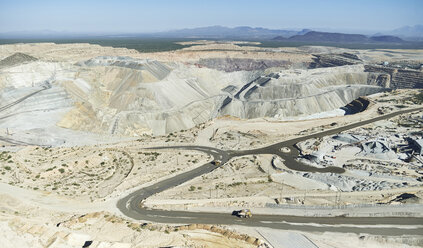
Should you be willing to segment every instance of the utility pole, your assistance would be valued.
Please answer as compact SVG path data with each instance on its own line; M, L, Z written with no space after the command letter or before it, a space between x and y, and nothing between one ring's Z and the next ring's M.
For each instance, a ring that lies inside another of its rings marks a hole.
M307 193L307 188L304 193L304 205L305 205Z
M341 193L341 191L337 192L339 191L336 192L335 200L335 204L339 209L340 205Z
M335 192L335 198L334 205L336 208L337 204L338 191Z

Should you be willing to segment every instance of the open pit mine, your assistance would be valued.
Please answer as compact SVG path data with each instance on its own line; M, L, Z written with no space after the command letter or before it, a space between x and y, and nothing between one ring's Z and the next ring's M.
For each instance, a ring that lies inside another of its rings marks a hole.
M344 66L309 69L310 64L314 67L329 65L326 57L324 63L321 54L313 62L305 60L300 62L292 63L282 60L265 60L253 63L251 59L224 60L211 58L185 62L164 61L126 56L97 56L77 61L61 61L39 58L20 53L6 54L1 64L0 85L2 90L0 96L1 102L9 104L2 107L3 117L0 124L0 128L25 130L38 128L38 132L43 132L48 127L102 134L130 136L156 135L165 135L177 131L190 129L198 125L223 116L231 116L244 119L265 118L272 120L282 120L304 117L315 114L328 114L343 115L342 108L360 97L399 88L413 88L413 83L403 82L396 83L398 76L391 77L388 71L365 65L357 56L341 54L333 54L333 63L339 63ZM58 145L66 140L53 137L54 131L38 143L33 141L31 136L23 137L22 142L44 145ZM422 75L421 71L401 72L417 83L416 87L421 87ZM27 102L21 100L29 96ZM59 47L64 45L50 45Z
M415 247L423 245L423 199L423 50L356 50L330 47L308 46L293 48L260 48L256 43L240 42L196 41L182 49L166 52L142 53L135 50L87 44L64 44L44 43L0 45L0 174L0 243L12 247L269 247L279 242L300 242L306 247L338 247L344 241L342 248L362 246L363 242L380 247ZM246 213L243 219L230 213Z

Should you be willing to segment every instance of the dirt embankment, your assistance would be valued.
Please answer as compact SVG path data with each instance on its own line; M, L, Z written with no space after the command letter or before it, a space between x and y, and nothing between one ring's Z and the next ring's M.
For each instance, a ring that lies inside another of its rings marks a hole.
M365 97L360 97L356 99L352 101L352 102L341 108L342 109L344 110L346 115L349 115L358 113L362 112L366 110L370 103L369 99Z

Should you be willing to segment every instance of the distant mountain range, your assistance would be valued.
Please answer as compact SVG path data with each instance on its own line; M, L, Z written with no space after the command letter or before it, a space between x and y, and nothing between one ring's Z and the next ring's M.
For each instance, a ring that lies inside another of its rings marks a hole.
M384 35L382 36L374 36L368 37L364 35L358 34L333 33L325 32L311 31L301 35L295 35L287 38L280 36L274 38L273 40L285 41L304 42L311 42L334 43L401 43L405 41L395 36Z
M204 27L189 29L185 29L162 32L150 34L155 37L187 38L198 38L221 39L271 39L277 36L289 37L295 35L302 34L306 33L312 30L304 29L300 31L290 30L268 29L259 27L253 28L254 27L243 26L231 28L222 26L210 26L208 27Z
M420 39L413 38L409 38L413 35L417 37L421 36L423 41L423 26L419 25L412 27L405 27L384 33L378 33L370 37L362 34L354 34L323 32L314 31L309 29L297 30L269 29L259 27L255 28L246 26L232 28L220 26L213 26L189 29L184 29L148 34L150 37L167 38L177 38L222 39L266 40L292 41L301 42L319 42L342 43L402 43L406 40L411 40L415 41Z
M423 25L417 25L413 26L405 26L391 31L381 32L374 35L392 35L400 37L406 40L417 41L423 41Z
M232 28L221 26L214 26L175 30L162 32L148 33L123 33L109 34L93 33L89 34L85 33L57 32L53 31L25 32L18 32L0 33L0 39L12 39L35 38L54 39L67 38L71 39L84 38L104 39L105 38L162 38L205 39L224 39L247 40L263 40L286 41L304 42L353 43L405 43L405 41L423 41L423 25L416 25L411 27L407 26L390 31L380 32L371 36L367 36L360 34L352 34L314 31L309 29L296 30L270 29L258 27L241 26Z

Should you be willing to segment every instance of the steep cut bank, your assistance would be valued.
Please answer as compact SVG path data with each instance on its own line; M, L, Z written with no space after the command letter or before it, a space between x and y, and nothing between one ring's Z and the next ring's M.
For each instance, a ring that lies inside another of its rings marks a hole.
M120 57L106 56L101 56L89 60L78 63L79 65L84 66L106 66L121 67L126 68L143 71L146 71L156 78L158 80L162 80L170 73L171 69L167 66L157 61L148 59L142 60L137 60L130 57L118 56Z
M365 65L365 71L368 72L374 73L385 79L387 87L395 89L406 89L423 88L423 71L418 69L404 68L391 66L375 65Z
M285 69L285 61L265 61L249 59L225 59L223 64L219 65L219 60L211 60L218 68L214 69L203 67L193 63L165 62L149 59L140 59L124 56L97 56L77 63L32 61L1 69L0 79L0 97L7 102L14 102L19 95L38 87L48 79L53 88L33 98L39 111L48 109L52 114L45 118L41 114L19 113L19 117L3 119L3 127L24 126L29 122L57 126L68 129L120 136L165 135L173 132L191 128L220 116L228 115L246 119L266 117L280 120L293 117L302 117L324 112L336 110L347 105L359 97L383 91L388 85L383 75L365 72L363 65L349 65L326 68L308 69ZM16 106L13 111L21 109L30 110L32 102L27 102L25 106ZM352 60L358 60L353 56L344 52L343 56ZM6 92L16 92L15 96ZM22 121L15 124L16 119Z
M278 67L288 68L288 67L293 64L289 61L281 60L262 60L252 59L230 58L209 58L205 59L201 58L197 64L200 66L227 72L243 71L265 70L269 68Z
M228 73L210 69L176 63L164 63L152 60L139 60L126 57L99 57L78 63L77 80L63 79L60 83L70 94L76 103L75 108L68 112L58 124L62 127L81 130L121 135L137 136L142 135L162 135L184 129L189 129L218 116L218 108L221 103L221 98L227 93L221 90L229 85L234 87L257 76L257 71L248 72L244 71Z
M307 70L280 70L272 69L273 73L267 73L262 70L228 72L179 63L165 63L152 60L142 60L126 57L117 57L103 56L80 62L70 67L63 66L57 67L48 64L50 69L43 73L43 78L48 75L55 76L54 87L66 93L62 100L66 102L70 99L72 103L71 109L56 123L60 127L76 130L115 135L133 136L148 135L163 135L180 130L189 129L219 116L228 115L247 119L265 117L280 119L305 116L338 109L346 105L359 97L383 91L385 86L379 84L365 72L362 65L355 65ZM39 66L41 62L33 62L32 66Z
M339 54L334 53L324 54L317 54L313 55L313 61L314 62L310 63L309 68L314 69L312 68L331 67L348 65L352 65L362 63L362 60L358 58L358 56L354 54L344 52Z
M265 76L248 83L232 97L226 98L222 106L221 115L230 115L242 118L249 118L268 117L281 118L297 116L303 116L337 109L346 105L359 97L372 94L383 91L385 88L378 85L370 85L368 78L369 74L363 71L363 65L355 65L353 66L348 66L310 70L305 70L283 71L276 74Z

